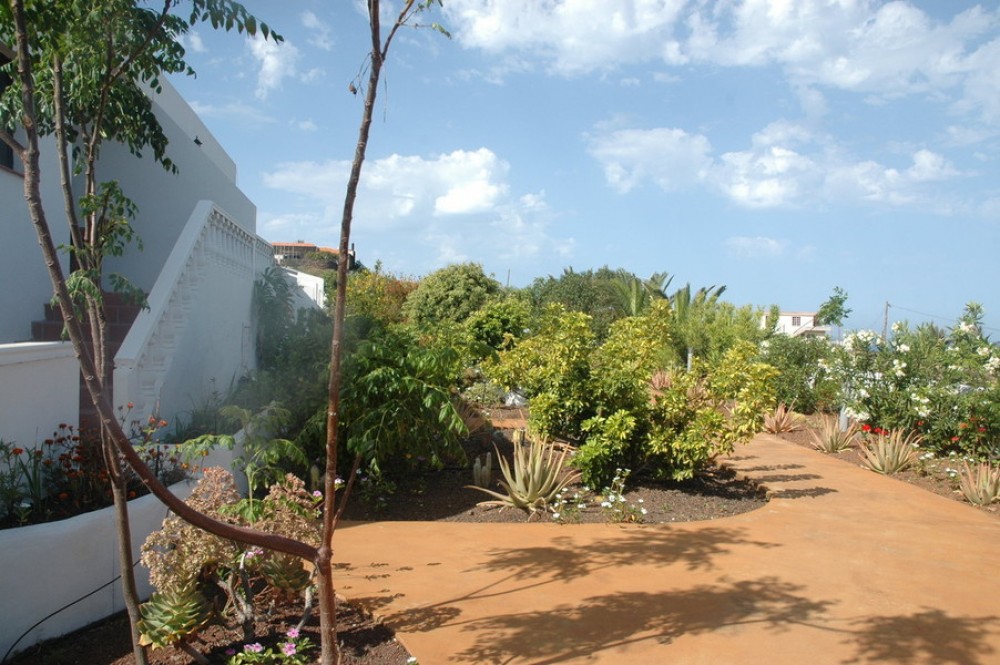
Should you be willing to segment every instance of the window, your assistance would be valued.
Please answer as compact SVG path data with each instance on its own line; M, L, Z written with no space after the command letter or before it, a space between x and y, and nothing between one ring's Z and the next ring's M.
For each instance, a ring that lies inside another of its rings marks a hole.
M801 326L801 316L792 316L792 325L795 326Z

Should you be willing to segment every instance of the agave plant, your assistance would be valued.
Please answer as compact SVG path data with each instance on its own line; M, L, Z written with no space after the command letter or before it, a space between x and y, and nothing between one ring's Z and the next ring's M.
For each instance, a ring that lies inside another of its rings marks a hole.
M579 472L567 472L564 467L567 451L558 452L554 447L546 445L538 440L533 440L526 449L522 437L514 437L513 466L497 452L501 472L503 479L499 481L506 492L505 494L477 486L466 486L493 496L494 500L482 502L481 505L518 508L528 513L530 517L540 510L544 510L555 501L558 494L580 477Z
M838 417L825 417L822 422L818 431L812 430L813 443L814 447L821 452L835 454L849 449L852 445L859 430L857 423L851 423L845 431L841 429Z
M780 403L772 413L768 413L764 415L763 428L767 433L776 434L797 431L800 426L793 412L784 403Z
M893 430L887 433L878 434L863 443L861 447L862 458L861 462L864 467L881 474L889 475L902 471L914 464L917 459L917 449L922 437L915 433L904 434L903 430Z
M154 593L140 608L141 618L137 625L140 635L140 644L157 648L174 646L184 651L200 663L209 663L207 659L193 648L187 641L206 625L211 617L210 606L203 596L192 584L181 590L174 592Z
M1000 501L1000 467L993 467L988 463L981 463L973 467L966 461L959 477L959 488L964 497L971 503L978 506L986 506L995 501Z

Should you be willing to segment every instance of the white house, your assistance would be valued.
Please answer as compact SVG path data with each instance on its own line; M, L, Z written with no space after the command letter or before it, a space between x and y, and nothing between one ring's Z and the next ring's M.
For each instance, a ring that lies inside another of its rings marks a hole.
M138 208L133 225L143 244L142 252L133 246L122 257L106 259L106 273L121 273L148 294L149 309L128 314L120 347L114 358L114 404L133 404L132 415L141 418L154 414L172 423L205 402L215 388L222 391L255 366L252 295L254 282L266 268L275 265L273 247L256 234L256 207L238 187L236 166L199 118L167 81L161 79L162 93L153 95L154 109L169 141L168 152L179 173L169 173L150 157L136 158L123 146L108 143L101 151L99 181L116 180ZM25 202L23 169L10 149L0 149L0 322L0 439L31 449L62 423L79 424L81 413L79 365L68 342L35 340L32 335L60 322L43 323L53 291ZM69 243L53 141L45 138L41 147L42 197L56 245ZM25 635L18 648L75 628L121 608L120 591L110 587L99 595L98 608L71 616L61 614ZM0 604L0 618L12 634L0 636L0 656L12 643L23 621L33 621L69 601L45 594L45 610L22 611L23 598L11 597L7 606ZM117 563L112 542L105 536L100 555L90 553L59 574L83 578L82 568L97 567L105 578ZM291 274L306 297L299 305L322 299L322 279ZM162 507L148 525L133 521L134 551L162 517ZM28 528L47 532L59 528L53 524ZM0 48L0 58L11 55ZM21 537L4 532L6 539Z
M777 333L784 334L793 337L805 336L814 337L826 337L829 332L829 327L825 326L817 325L815 320L816 312L780 312L775 329Z
M169 140L168 153L179 173L168 173L150 157L135 158L124 146L109 144L101 152L99 180L117 180L139 210L133 224L143 243L143 251L131 246L124 256L106 260L106 273L120 272L149 295L149 309L138 314L115 358L114 399L117 406L132 402L135 416L155 414L171 422L202 403L215 388L223 389L254 366L252 301L253 281L274 262L272 246L256 235L256 208L238 187L236 166L194 112L165 80L162 93L154 96L154 108ZM6 287L0 293L0 437L30 445L60 422L77 423L76 402L75 361L61 343L40 343L31 337L40 327L52 289L24 200L23 179L17 159L8 152L0 154L0 275ZM69 243L52 142L43 142L41 166L44 202L56 245ZM29 395L24 381L12 377L31 373L36 369L62 378L44 381L43 395Z

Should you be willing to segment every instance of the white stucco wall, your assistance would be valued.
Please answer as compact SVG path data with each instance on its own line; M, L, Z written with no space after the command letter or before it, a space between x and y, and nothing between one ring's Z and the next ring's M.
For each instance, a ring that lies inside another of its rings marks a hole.
M70 344L62 342L0 344L0 439L28 448L41 442L53 432L60 423L77 424L79 417L79 372L77 360Z
M124 146L110 145L103 149L99 169L101 179L116 178L126 194L136 203L138 211L133 225L142 241L144 249L140 252L132 248L123 257L106 260L106 272L121 272L148 293L189 217L199 201L212 200L243 228L252 233L256 231L256 208L237 186L235 166L191 109L165 81L164 93L153 101L168 141L167 154L178 167L178 174L170 174L152 160L151 149L142 160L131 155ZM196 136L201 142L200 146L194 143Z
M24 181L21 175L0 168L0 282L3 286L0 290L0 343L27 341L31 336L31 321L43 319L44 305L51 299L53 291L24 198ZM42 141L40 166L43 176L42 191L44 200L60 202L56 162L51 141ZM60 205L50 205L48 212L50 230L57 246L66 242L68 237L67 224ZM61 258L64 270L66 266L65 257Z

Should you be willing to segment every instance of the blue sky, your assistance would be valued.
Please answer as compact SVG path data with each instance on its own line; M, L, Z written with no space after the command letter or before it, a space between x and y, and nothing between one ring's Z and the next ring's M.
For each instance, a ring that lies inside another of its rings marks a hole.
M404 30L394 43L383 80L351 235L362 262L415 277L452 262L474 261L513 287L572 268L623 267L644 277L661 270L675 275L674 285L727 285L731 302L812 311L839 285L849 293L850 328L881 328L884 303L890 302L890 320L951 322L969 299L985 304L990 336L1000 339L1000 10L996 4L946 0L892 3L860 0L448 0L428 18L451 30L452 40L428 29ZM364 67L369 40L363 4L352 0L256 0L245 5L287 39L281 46L199 28L185 40L197 77L173 81L238 164L241 187L258 206L258 231L264 238L336 246L348 169L354 150L363 97L348 90Z

